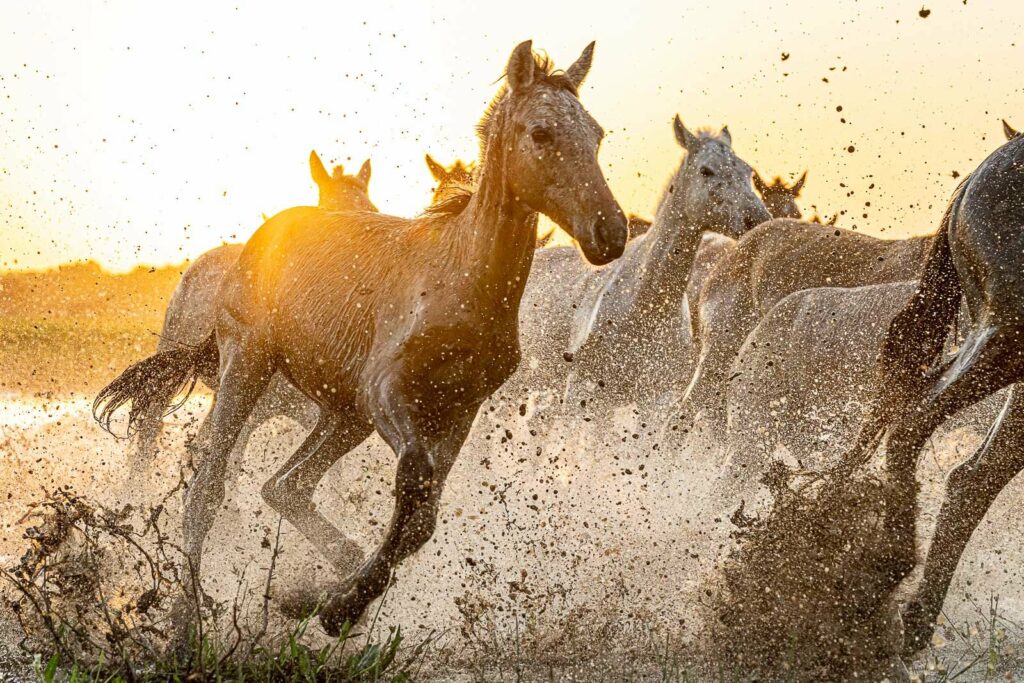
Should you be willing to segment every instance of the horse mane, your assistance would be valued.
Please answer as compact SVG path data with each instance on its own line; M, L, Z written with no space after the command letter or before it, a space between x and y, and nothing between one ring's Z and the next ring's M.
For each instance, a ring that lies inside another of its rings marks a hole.
M451 190L452 196L428 206L421 214L428 217L447 216L455 216L461 214L465 209L476 192L466 187L453 187Z
M357 176L345 175L343 166L335 166L332 172L331 180L342 182L366 193L369 190L367 184L361 181Z
M480 164L477 170L482 170L486 164L501 168L504 163L504 150L495 150L494 155L488 155L489 141L495 127L503 117L503 105L506 101L508 92L507 73L503 73L501 78L504 82L487 106L476 128L480 144ZM533 53L534 73L533 84L545 84L557 89L564 90L578 98L578 90L576 85L564 70L555 69L552 60L545 54ZM422 214L426 217L456 216L464 211L477 190L463 187L453 188L453 195L426 208Z
M693 131L694 135L700 138L721 141L721 130L716 130L712 127L704 126L705 127L700 127Z

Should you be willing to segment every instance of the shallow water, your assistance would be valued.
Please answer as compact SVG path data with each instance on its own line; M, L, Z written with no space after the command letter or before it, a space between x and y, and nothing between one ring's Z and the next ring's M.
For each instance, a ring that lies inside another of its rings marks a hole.
M717 476L725 454L694 439L674 441L623 409L611 424L600 427L577 420L545 423L517 411L484 411L447 482L435 537L401 566L376 618L379 626L399 624L411 635L444 631L449 641L483 649L488 639L511 639L540 653L553 652L607 632L609 648L645 629L672 631L685 640L699 628L716 565L732 546L727 515L736 506L719 501ZM87 399L45 401L7 396L0 403L0 478L5 495L0 504L0 561L7 565L24 551L23 530L32 523L31 508L49 490L65 484L109 504L122 502L128 444L105 433L92 420ZM272 554L261 542L275 533L278 518L259 498L260 485L303 439L299 424L280 416L259 427L237 467L237 480L207 542L203 585L220 599L232 599L242 572L256 591ZM970 543L945 604L951 622L976 622L987 609L990 596L999 596L1001 612L1015 621L1024 621L1024 588L1021 583L1024 481L1015 482L1003 492ZM395 456L375 436L336 464L319 488L315 502L367 551L379 540L390 515ZM930 535L945 472L979 443L982 434L963 430L938 435L921 459L922 507L920 530L924 543ZM169 419L150 485L136 500L157 500L177 483L185 452L184 442L209 402L200 395ZM308 542L284 522L274 591L284 591L302 581L325 582L337 578ZM177 516L178 495L169 500L170 515ZM740 492L751 501L757 490Z

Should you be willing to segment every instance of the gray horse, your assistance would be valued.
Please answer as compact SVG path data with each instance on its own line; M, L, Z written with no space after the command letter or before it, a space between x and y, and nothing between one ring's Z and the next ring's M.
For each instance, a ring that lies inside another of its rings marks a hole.
M734 153L727 127L716 134L704 131L693 134L675 117L674 126L675 139L686 152L661 201L653 224L645 234L630 241L621 260L600 270L582 267L567 248L551 248L539 252L524 297L519 321L523 332L524 364L508 392L530 393L544 388L559 398L564 390L570 398L562 407L575 407L591 398L600 398L600 405L611 406L634 402L646 405L678 387L690 366L690 325L683 298L706 230L736 237L771 217L751 187L752 169Z
M197 346L214 330L217 308L216 296L224 276L237 261L244 244L226 244L205 252L186 269L169 302L156 352L165 352L181 346ZM345 175L343 166L337 165L329 175L315 149L309 156L310 173L319 190L318 206L329 211L352 210L377 211L368 196L368 185L372 172L370 160L364 162L356 175ZM161 399L154 397L148 413L142 416L135 438L128 482L129 490L140 491L149 467L156 454L156 443L163 426L162 420L177 392L175 387L165 387L167 394ZM286 413L297 418L304 418L301 396L283 382L275 381L273 388L263 400L239 441L244 446L250 432L272 415ZM218 386L218 367L213 364L199 368L198 379L215 391Z
M710 425L721 428L725 422L725 404L730 368L747 336L774 305L791 293L811 287L851 287L915 279L932 240L932 236L899 240L884 240L832 226L786 219L777 219L758 227L743 237L715 268L700 294L697 315L699 360L687 391L686 411L693 418L702 413Z
M762 318L744 342L731 368L727 399L732 475L743 478L745 470L761 472L766 459L782 444L805 467L817 453L840 444L850 445L877 391L874 364L890 322L912 296L918 283L911 281L850 288L822 287L800 290L785 297Z
M319 616L327 632L337 634L345 622L355 622L387 586L396 565L415 552L434 534L441 491L481 404L512 374L520 359L518 311L535 252L536 212L543 212L574 237L590 262L601 265L621 256L626 240L626 220L603 177L596 156L604 131L582 106L577 92L591 65L593 44L564 72L554 72L548 60L534 56L529 40L516 47L508 61L505 83L480 122L481 160L478 191L454 197L416 220L366 212L331 212L305 206L276 215L254 234L219 289L217 330L198 347L158 354L128 369L97 397L96 412L105 423L117 407L132 400L134 412L145 405L156 384L180 385L196 375L198 364L219 360L220 389L211 417L211 434L184 506L185 549L191 571L199 575L204 541L224 498L227 459L248 415L278 371L320 407L319 421L293 456L263 487L264 499L319 549L343 577ZM311 504L314 490L328 468L376 431L398 456L394 512L381 545L355 572L350 569L362 551ZM192 611L187 595L178 609Z

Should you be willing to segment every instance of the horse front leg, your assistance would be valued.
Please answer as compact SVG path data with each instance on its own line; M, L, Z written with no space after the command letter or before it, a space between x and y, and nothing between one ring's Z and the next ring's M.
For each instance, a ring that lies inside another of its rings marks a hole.
M346 581L344 587L330 598L321 615L321 622L328 634L337 635L345 622L354 623L364 612L371 602L384 593L390 581L392 571L397 564L420 548L432 535L436 525L439 498L447 475L468 433L480 404L443 413L425 413L424 404L401 396L393 396L374 411L374 425L399 457L395 486L395 508L384 540L363 566ZM444 399L438 399L435 404L445 404ZM390 393L384 385L382 394Z

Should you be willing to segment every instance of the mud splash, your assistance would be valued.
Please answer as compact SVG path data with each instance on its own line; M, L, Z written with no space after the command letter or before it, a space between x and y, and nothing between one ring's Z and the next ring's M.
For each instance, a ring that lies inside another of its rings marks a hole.
M900 568L913 559L915 548L901 545L885 528L899 492L883 479L861 473L850 481L833 482L826 479L801 488L780 465L765 478L773 496L773 506L763 518L745 518L741 509L734 515L740 547L725 561L712 609L714 617L703 637L715 663L725 672L746 677L816 681L864 678L871 680L887 676L902 646L902 633L893 593L902 577Z

